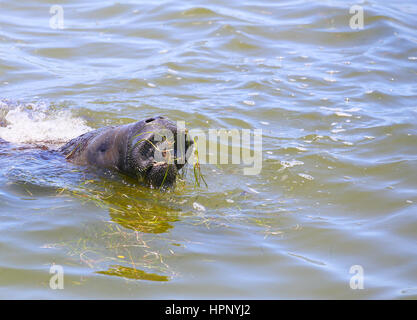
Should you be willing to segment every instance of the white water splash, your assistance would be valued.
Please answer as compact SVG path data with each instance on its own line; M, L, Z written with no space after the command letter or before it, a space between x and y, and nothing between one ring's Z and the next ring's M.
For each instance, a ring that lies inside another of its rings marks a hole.
M352 112L356 112L361 111L361 108L355 107L354 107L347 109L340 108L324 107L320 107L320 109L331 111L333 111L335 115L342 117L352 117Z
M314 177L310 175L303 173L298 173L299 176L307 180L314 180Z
M12 105L8 103L0 101L0 120L5 123L6 127L0 127L0 138L12 143L21 144L62 144L75 137L92 130L93 129L86 125L83 119L75 117L68 111L51 110L49 106L43 103L19 104Z
M289 161L280 161L280 163L282 166L282 168L278 171L281 171L286 168L291 168L298 165L303 165L304 163L304 162L296 160L293 160Z
M201 212L205 212L206 210L206 208L202 205L196 202L194 202L193 205L193 207L196 211Z

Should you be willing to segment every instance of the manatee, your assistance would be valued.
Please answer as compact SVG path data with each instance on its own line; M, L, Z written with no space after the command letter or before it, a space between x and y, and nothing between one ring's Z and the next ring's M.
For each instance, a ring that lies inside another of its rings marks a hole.
M106 127L91 131L71 140L59 149L66 159L75 164L115 170L119 172L140 180L155 188L174 186L178 172L185 164L192 148L193 143L188 134L186 129L178 129L176 124L162 116L158 116L130 124Z

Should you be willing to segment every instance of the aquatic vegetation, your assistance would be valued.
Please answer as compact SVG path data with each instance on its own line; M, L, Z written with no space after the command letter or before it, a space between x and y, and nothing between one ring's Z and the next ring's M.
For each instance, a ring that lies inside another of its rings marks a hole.
M193 164L193 170L195 181L194 179L195 186L200 187L201 183L201 181L204 182L205 186L208 187L208 185L202 173L200 164L199 159L198 149L198 145L195 140L195 138L194 137L195 155L195 161Z
M97 206L109 210L112 220L122 225L126 228L147 233L162 233L173 227L169 224L178 220L178 212L172 206L165 195L141 185L133 179L126 177L112 177L108 178L102 177L84 181L76 188L67 191L85 201L93 203ZM63 192L64 190L58 191Z
M161 281L169 281L169 277L160 275L153 273L148 273L142 270L141 270L134 268L127 267L119 265L114 265L116 266L111 266L108 270L104 271L96 271L96 273L101 274L113 276L123 277L124 278L138 280Z
M168 281L170 277L177 275L166 262L165 264L165 255L172 255L173 251L168 248L157 248L161 240L157 237L150 235L146 236L140 232L127 230L115 223L109 222L102 222L94 227L85 227L82 232L69 240L64 240L53 244L49 244L44 247L54 248L58 247L65 251L69 257L73 257L97 273L114 276L118 276L129 279L138 280ZM146 272L141 269L151 270L154 272Z

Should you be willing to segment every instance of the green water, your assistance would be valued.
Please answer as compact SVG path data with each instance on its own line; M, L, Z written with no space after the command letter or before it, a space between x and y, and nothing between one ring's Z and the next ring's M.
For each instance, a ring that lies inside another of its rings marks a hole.
M282 298L417 299L417 178L417 106L417 5L413 0L387 1L246 1L204 0L182 1L23 1L0 1L0 100L0 137L13 143L0 143L0 298L132 298L136 299L225 298L277 299ZM192 167L188 167L171 192L161 193L115 173L103 174L67 163L58 153L33 147L29 142L60 143L93 128L128 123L156 115L164 115L173 120L184 120L189 129L262 129L262 171L256 175L243 175L244 164L217 165L207 164L201 168L209 187L195 185ZM364 29L350 29L350 7L357 3L364 9ZM50 289L50 267L55 264L64 269L64 289ZM358 264L364 270L363 289L351 289L349 269ZM50 28L51 6L55 4L63 6L63 29Z

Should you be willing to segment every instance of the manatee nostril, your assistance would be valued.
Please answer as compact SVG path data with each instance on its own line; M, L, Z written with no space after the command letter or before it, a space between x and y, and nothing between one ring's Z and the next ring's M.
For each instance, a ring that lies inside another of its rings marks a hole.
M149 123L154 121L158 119L166 119L162 116L155 116L157 117L153 117L145 120L145 123Z

